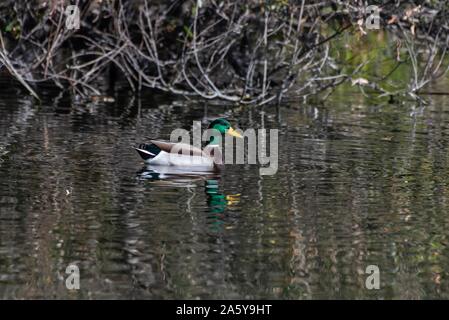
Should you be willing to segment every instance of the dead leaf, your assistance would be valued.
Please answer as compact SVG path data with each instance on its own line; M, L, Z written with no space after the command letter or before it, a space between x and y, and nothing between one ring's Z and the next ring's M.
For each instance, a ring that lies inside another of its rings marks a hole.
M352 86L357 85L362 85L362 86L370 84L369 83L369 81L367 79L363 78L359 78L351 80L352 84Z
M358 27L362 35L366 35L367 34L364 30L362 26L363 26L364 21L363 19L359 19L357 22Z
M392 24L397 23L398 19L397 15L392 15L390 19L390 21L389 19L387 23L388 25Z
M434 278L433 279L434 283L440 285L441 283L441 275L439 274L435 274Z

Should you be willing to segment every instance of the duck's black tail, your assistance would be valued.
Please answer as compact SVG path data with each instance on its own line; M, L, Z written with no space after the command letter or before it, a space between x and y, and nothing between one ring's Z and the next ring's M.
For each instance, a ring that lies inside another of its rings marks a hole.
M153 144L139 144L138 147L134 147L134 148L139 154L142 158L144 160L148 160L155 157L156 156L160 153L161 149L155 145Z

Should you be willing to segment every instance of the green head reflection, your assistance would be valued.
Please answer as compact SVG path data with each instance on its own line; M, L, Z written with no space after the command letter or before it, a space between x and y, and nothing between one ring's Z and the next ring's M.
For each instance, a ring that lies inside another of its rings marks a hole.
M226 195L220 192L219 188L219 184L218 180L214 179L206 179L206 185L205 189L207 196L207 201L209 209L212 228L214 232L218 232L223 229L224 219L224 213L226 208L235 204L239 202L240 194Z

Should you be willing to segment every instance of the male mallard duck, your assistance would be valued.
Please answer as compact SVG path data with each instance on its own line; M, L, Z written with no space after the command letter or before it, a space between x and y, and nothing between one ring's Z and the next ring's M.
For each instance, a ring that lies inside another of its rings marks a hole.
M150 143L145 144L141 144L135 149L146 163L153 165L171 166L175 166L180 168L198 171L212 171L220 169L223 163L221 151L219 147L221 139L217 136L211 136L207 144L202 150L189 144L180 143L155 140L150 140ZM242 138L240 134L232 128L229 122L225 119L219 118L210 123L208 129L216 129L221 135L226 134L237 137Z

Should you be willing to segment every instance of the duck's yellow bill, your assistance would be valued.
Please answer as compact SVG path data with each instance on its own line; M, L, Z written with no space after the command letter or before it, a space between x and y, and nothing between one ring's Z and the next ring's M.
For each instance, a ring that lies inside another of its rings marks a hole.
M231 127L230 127L227 132L229 135L240 138L243 138L243 136L238 132Z
M239 203L241 194L229 194L231 195L226 195L225 200L226 198L227 204L228 205L233 205Z

